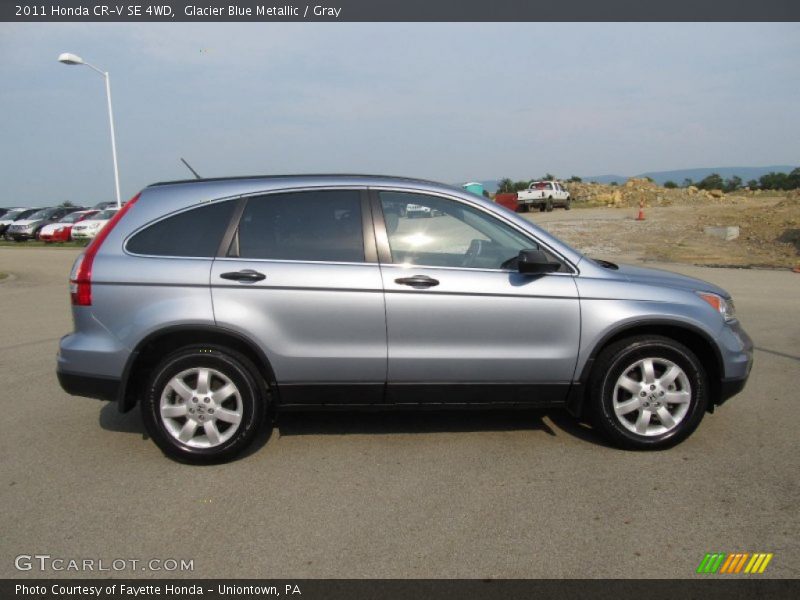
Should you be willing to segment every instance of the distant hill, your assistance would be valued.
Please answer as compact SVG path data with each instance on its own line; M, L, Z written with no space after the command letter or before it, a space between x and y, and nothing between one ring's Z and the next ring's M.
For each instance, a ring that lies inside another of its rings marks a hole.
M690 178L692 181L697 182L714 173L719 174L724 180L734 176L738 176L745 182L754 179L758 179L762 176L772 172L780 172L789 173L797 166L781 165L772 165L774 166L756 167L726 167L704 168L687 169L670 171L650 172L638 175L638 177L649 177L659 184L663 183L670 180L680 185L686 178Z
M697 182L714 173L719 174L724 180L737 175L745 182L753 179L757 179L770 172L781 172L788 173L797 167L788 165L775 165L760 167L721 167L685 169L666 171L648 172L635 175L633 177L649 177L661 186L667 181L672 181L680 185L687 178ZM583 181L588 182L594 181L598 183L609 184L613 182L620 184L624 183L630 177L615 175L599 175L601 176L582 177Z

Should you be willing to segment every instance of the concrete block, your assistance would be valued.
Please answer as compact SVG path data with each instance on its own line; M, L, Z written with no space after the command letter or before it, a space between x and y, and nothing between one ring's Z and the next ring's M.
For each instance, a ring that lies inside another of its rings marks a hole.
M740 230L739 226L715 227L712 226L704 228L704 234L721 239L725 241L730 241L738 238L740 234Z

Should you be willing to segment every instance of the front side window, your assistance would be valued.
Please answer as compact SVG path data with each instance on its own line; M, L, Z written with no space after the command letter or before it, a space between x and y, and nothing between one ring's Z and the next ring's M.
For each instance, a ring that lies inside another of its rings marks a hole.
M263 259L331 262L365 262L360 192L357 190L320 190L312 191L272 194L249 199L239 223L238 232L231 254L244 259Z
M134 235L128 242L126 248L130 253L157 256L210 258L216 255L224 234L230 221L235 203L231 201L225 201L192 209L161 220ZM101 212L92 218L96 220L109 219L116 213L116 209Z
M514 260L522 249L536 249L538 244L484 212L453 200L421 194L381 191L380 197L393 263L426 266L501 269L513 268Z

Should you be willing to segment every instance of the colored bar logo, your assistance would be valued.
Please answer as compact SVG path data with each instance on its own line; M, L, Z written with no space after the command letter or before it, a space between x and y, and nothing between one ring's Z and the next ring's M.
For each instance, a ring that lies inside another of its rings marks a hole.
M704 557L697 569L696 572L702 574L763 574L767 566L774 556L773 553L733 553L729 554L723 553L707 553Z

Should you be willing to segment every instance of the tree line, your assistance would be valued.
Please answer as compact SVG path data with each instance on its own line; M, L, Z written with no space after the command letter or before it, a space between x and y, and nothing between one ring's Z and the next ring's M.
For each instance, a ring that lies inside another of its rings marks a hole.
M690 178L686 178L680 185L671 180L664 182L664 187L671 189L681 187L686 188L692 186L705 190L719 189L725 192L732 192L745 186L752 190L769 190L782 191L800 189L800 167L794 169L789 173L771 172L762 176L757 180L751 179L744 184L743 180L736 175L726 179L714 172L696 183ZM512 193L527 189L532 181L553 180L557 177L547 172L543 177L537 179L514 181L509 178L502 178L498 184L498 193ZM582 178L574 175L568 179L566 183L582 183ZM616 181L611 184L616 186Z
M746 187L752 190L770 190L781 191L792 190L800 188L800 167L794 169L789 173L771 172L762 176L758 180L754 179L747 181ZM743 187L743 182L741 178L735 175L727 179L723 179L718 173L712 173L698 182L694 182L689 178L685 179L680 187L686 187L693 186L699 189L708 190L718 189L727 192L731 192ZM678 188L678 184L672 181L666 181L663 186L667 188Z

